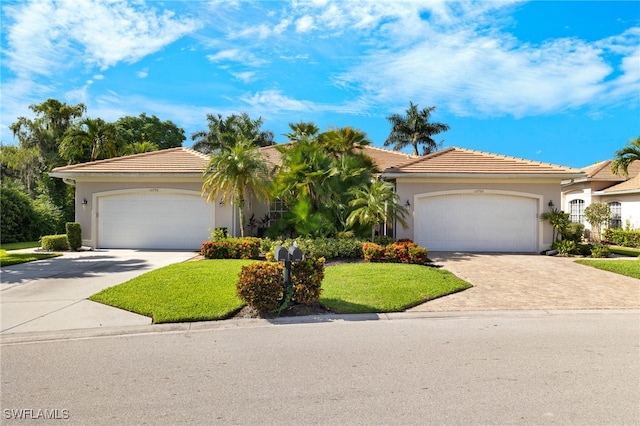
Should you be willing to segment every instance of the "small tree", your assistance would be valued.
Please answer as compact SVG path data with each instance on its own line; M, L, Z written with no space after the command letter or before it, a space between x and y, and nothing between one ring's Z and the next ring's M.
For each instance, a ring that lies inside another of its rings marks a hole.
M550 211L542 213L540 216L540 220L548 222L553 228L553 243L557 242L560 236L570 223L569 217L569 213L566 213L554 207Z
M609 205L605 203L593 203L584 209L584 213L586 220L592 227L592 231L591 235L593 240L597 242L601 242L602 226L609 221L611 214Z

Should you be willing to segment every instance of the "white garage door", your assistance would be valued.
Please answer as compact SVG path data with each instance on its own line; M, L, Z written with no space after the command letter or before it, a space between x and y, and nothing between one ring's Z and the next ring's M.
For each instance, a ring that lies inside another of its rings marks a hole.
M152 190L148 190L100 197L98 217L98 247L103 248L166 249L199 249L204 241L208 240L214 227L214 205L194 193L185 193L166 190Z
M511 252L536 252L538 248L538 235L537 200L532 198L500 194L474 193L463 193L426 197L418 200L416 208L416 242L432 251Z

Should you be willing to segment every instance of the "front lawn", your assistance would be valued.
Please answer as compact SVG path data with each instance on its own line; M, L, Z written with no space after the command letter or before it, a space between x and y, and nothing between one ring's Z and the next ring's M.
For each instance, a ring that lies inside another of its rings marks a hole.
M356 263L352 264L344 264L326 268L324 281L322 286L324 290L321 296L320 302L333 312L342 313L397 312L417 305L426 301L469 288L471 285L447 271L423 266L394 263Z
M36 248L40 247L40 242L38 241L32 241L28 242L10 243L1 244L0 248L8 251L13 250L25 249L32 248Z
M620 246L615 246L611 245L607 247L609 247L609 251L612 253L619 254L619 255L636 257L640 256L640 249Z
M574 261L577 263L594 267L600 269L639 279L640 279L640 260L626 260L586 259L581 259Z
M94 301L117 307L151 317L154 323L216 320L232 317L244 304L236 295L236 285L241 267L254 261L248 260L204 260L175 264L149 272L120 285L106 289L90 297ZM354 263L325 268L325 279L322 284L323 292L320 302L332 311L342 313L402 311L425 301L468 288L469 284L446 271L415 265L398 264Z
M22 253L8 252L2 248L0 251L0 266L7 266L30 262L32 261L39 260L48 259L54 257L61 256L61 253Z

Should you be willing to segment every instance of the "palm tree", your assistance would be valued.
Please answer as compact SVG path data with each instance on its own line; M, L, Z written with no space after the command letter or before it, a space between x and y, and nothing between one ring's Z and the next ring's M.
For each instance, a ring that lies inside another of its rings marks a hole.
M406 115L393 114L387 117L392 125L390 134L383 146L388 146L393 145L393 150L399 151L408 146L413 146L414 155L419 155L418 146L423 143L423 151L422 156L438 150L439 144L432 139L433 135L449 130L449 125L442 123L434 123L429 121L432 113L437 108L434 106L425 108L418 112L417 104L410 103L409 109L406 110Z
M362 186L353 190L353 198L349 204L355 208L350 214L347 219L347 223L350 227L357 223L364 225L368 225L372 227L372 232L371 239L374 239L376 226L391 220L398 220L405 228L407 225L404 218L408 213L407 209L399 204L399 197L391 183L380 180L376 180L368 186Z
M553 230L553 241L554 243L559 240L559 238L567 227L571 223L569 219L569 213L566 213L554 207L552 207L550 211L544 212L539 217L541 221L546 221L552 226Z
M246 112L239 115L233 114L224 119L220 113L216 117L212 114L207 114L208 130L204 131L199 131L192 134L192 140L195 141L192 149L208 154L229 145L233 145L237 140L238 135L242 135L245 139L250 141L259 147L273 145L274 143L274 134L270 131L262 131L260 128L263 123L262 117L253 121Z
M115 157L121 154L121 150L117 145L116 128L113 123L108 123L100 118L93 119L89 118L85 118L77 125L68 130L59 147L59 152L60 156L71 164L82 162Z
M282 135L285 136L291 141L294 142L304 138L313 138L319 133L319 128L312 122L305 122L301 121L297 123L289 123L288 125L292 131L291 133L286 133Z
M236 142L232 145L222 147L213 153L209 164L203 174L204 178L202 194L207 196L207 201L217 200L219 196L223 205L230 200L238 209L240 222L241 236L244 237L245 219L244 209L247 198L250 203L253 197L269 202L268 183L268 170L257 146L250 140L238 135Z
M616 158L611 165L611 171L615 174L622 174L628 177L628 166L635 161L640 159L640 137L637 137L629 142L627 146L619 150L615 154Z

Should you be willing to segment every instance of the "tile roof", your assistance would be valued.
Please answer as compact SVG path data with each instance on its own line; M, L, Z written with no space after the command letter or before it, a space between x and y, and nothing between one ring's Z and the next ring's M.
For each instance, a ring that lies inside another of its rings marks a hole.
M640 174L638 174L634 177L629 179L624 182L614 185L601 191L603 193L607 194L607 193L630 192L640 192Z
M179 147L174 148L90 162L71 165L56 168L51 172L54 176L59 173L68 174L97 175L108 174L112 175L123 174L202 174L209 162L210 156L188 148Z
M586 173L588 179L593 180L625 181L636 176L640 173L640 161L636 161L630 164L628 168L628 176L620 174L618 175L612 173L611 168L612 160L606 160L583 168L582 171Z
M369 146L361 146L362 151L371 158L376 165L381 171L394 166L398 166L419 157L417 157L406 153ZM279 165L281 160L282 155L276 148L276 146L285 146L291 143L285 143L287 144L274 145L261 148L261 153L269 165L274 166Z
M384 174L390 174L395 175L399 174L442 175L514 175L518 174L525 175L582 175L580 170L553 164L540 162L456 147L452 147L418 158L399 167L393 167L385 170Z

